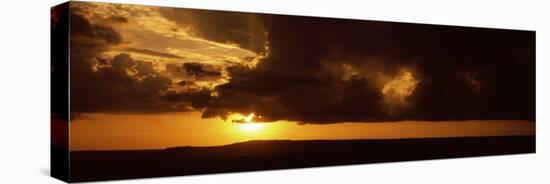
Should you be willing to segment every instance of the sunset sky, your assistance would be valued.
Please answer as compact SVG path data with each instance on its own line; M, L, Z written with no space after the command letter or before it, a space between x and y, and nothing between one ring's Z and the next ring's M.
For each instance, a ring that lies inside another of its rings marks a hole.
M158 149L177 146L204 146L221 145L256 139L370 139L517 135L535 135L535 32L349 20L227 12L113 4L71 2L70 25L70 57L71 97L70 150L110 149Z

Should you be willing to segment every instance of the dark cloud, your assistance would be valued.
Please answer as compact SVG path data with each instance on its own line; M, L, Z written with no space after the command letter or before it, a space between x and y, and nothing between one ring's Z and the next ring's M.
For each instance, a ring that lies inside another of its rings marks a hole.
M371 122L413 120L523 119L535 121L535 32L412 24L272 15L164 8L159 8L163 16L183 25L188 25L197 36L213 41L235 43L244 48L257 52L263 51L265 42L269 41L269 54L255 67L233 66L223 70L216 65L194 62L181 64L167 63L163 73L156 72L151 62L134 60L131 55L121 54L111 58L98 57L102 52L115 45L123 43L123 38L116 30L104 25L94 25L81 14L75 13L71 18L71 79L71 105L77 112L90 112L147 113L203 110L202 118L225 118L232 113L257 114L255 121L267 122L279 120L288 120L306 123ZM229 82L217 86L211 90L195 86L195 82L215 81L225 76L227 72ZM131 49L130 52L177 59L177 56L145 49ZM174 88L194 86L181 91ZM179 79L174 81L167 76Z
M194 107L194 108L198 109L206 107L211 99L211 93L209 90L201 89L203 90L190 91L178 93L176 92L168 92L167 94L163 95L162 100L171 103L184 102L188 102L190 106Z
M183 65L183 69L189 74L196 77L201 78L211 76L216 77L220 77L221 75L220 69L212 65L207 65L199 63L184 63Z
M98 54L107 50L111 47L122 43L123 38L121 34L112 28L105 25L95 25L86 17L86 13L84 10L77 8L72 8L70 15L70 48L71 52L70 56L71 62L75 66L71 66L71 70L77 72L89 73L92 69L90 60L97 56ZM73 77L79 77L77 75Z
M215 88L219 96L212 100L204 112L203 117L225 117L230 112L248 113L253 112L262 116L264 121L283 120L291 120L306 123L330 123L350 121L364 122L414 120L516 119L535 120L535 73L534 32L411 24L391 23L304 17L266 16L264 21L270 23L269 38L271 50L269 58L265 59L254 69L235 67L228 70L232 80ZM402 98L399 106L392 103L386 103L387 99L382 92L383 86L389 80L398 78L402 70L410 70L418 82L412 94ZM356 74L337 67L348 66L357 70Z
M187 81L183 80L179 82L178 81L177 85L184 86L190 85L194 85L196 84L192 81Z
M169 98L170 88L172 85L172 80L164 75L153 70L150 62L135 60L128 55L123 53L116 56L110 61L110 67L103 67L98 69L90 74L86 83L76 82L71 82L71 108L76 112L96 112L119 113L154 113L186 111L191 109L189 105L195 105L184 102L174 102L163 100ZM133 70L133 75L128 72Z
M169 63L164 66L166 70L170 75L181 78L186 78L203 81L216 81L222 77L221 68L214 65L194 62L188 62L190 63L177 64Z
M122 42L122 35L116 31L112 28L104 25L95 25L91 23L89 19L82 14L76 10L71 12L71 33L74 33L74 36L84 36L95 39L102 40L107 44L118 44Z

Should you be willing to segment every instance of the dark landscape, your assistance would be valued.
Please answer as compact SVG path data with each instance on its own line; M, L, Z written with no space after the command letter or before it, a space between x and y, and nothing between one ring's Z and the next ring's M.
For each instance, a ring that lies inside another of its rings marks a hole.
M231 172L295 168L386 162L418 160L465 157L511 154L530 153L535 153L535 136L500 136L498 137L429 138L417 139L384 139L374 140L370 139L358 140L302 140L298 141L284 140L266 140L250 141L221 146L201 147L177 147L160 150L97 151L72 151L70 155L70 178L72 182L168 176Z

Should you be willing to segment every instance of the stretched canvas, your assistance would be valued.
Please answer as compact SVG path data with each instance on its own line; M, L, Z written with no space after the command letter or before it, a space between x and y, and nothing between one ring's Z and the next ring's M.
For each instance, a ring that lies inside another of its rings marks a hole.
M74 182L311 167L494 155L528 153L535 153L535 31L420 24L208 10L72 1L51 8L51 175L66 182Z

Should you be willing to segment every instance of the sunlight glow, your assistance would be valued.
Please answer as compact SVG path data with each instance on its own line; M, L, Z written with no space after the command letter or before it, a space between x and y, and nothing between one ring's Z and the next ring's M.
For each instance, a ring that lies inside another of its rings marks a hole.
M261 129L262 129L263 125L264 124L253 122L254 117L256 117L257 116L253 113L248 114L250 115L245 116L242 120L244 122L240 123L240 125L241 129L245 131L257 131Z
M257 131L262 129L263 128L263 124L259 123L249 122L245 123L242 123L240 126L242 130L247 131Z
M252 121L255 116L255 115L256 114L252 113L250 114L244 118L244 122L247 123L252 123Z
M256 132L262 129L263 129L264 125L263 123L258 123L253 120L257 117L262 117L260 116L256 116L256 114L254 113L249 113L248 115L244 115L239 113L234 113L230 115L229 114L228 120L232 122L237 124L240 130L248 132Z

